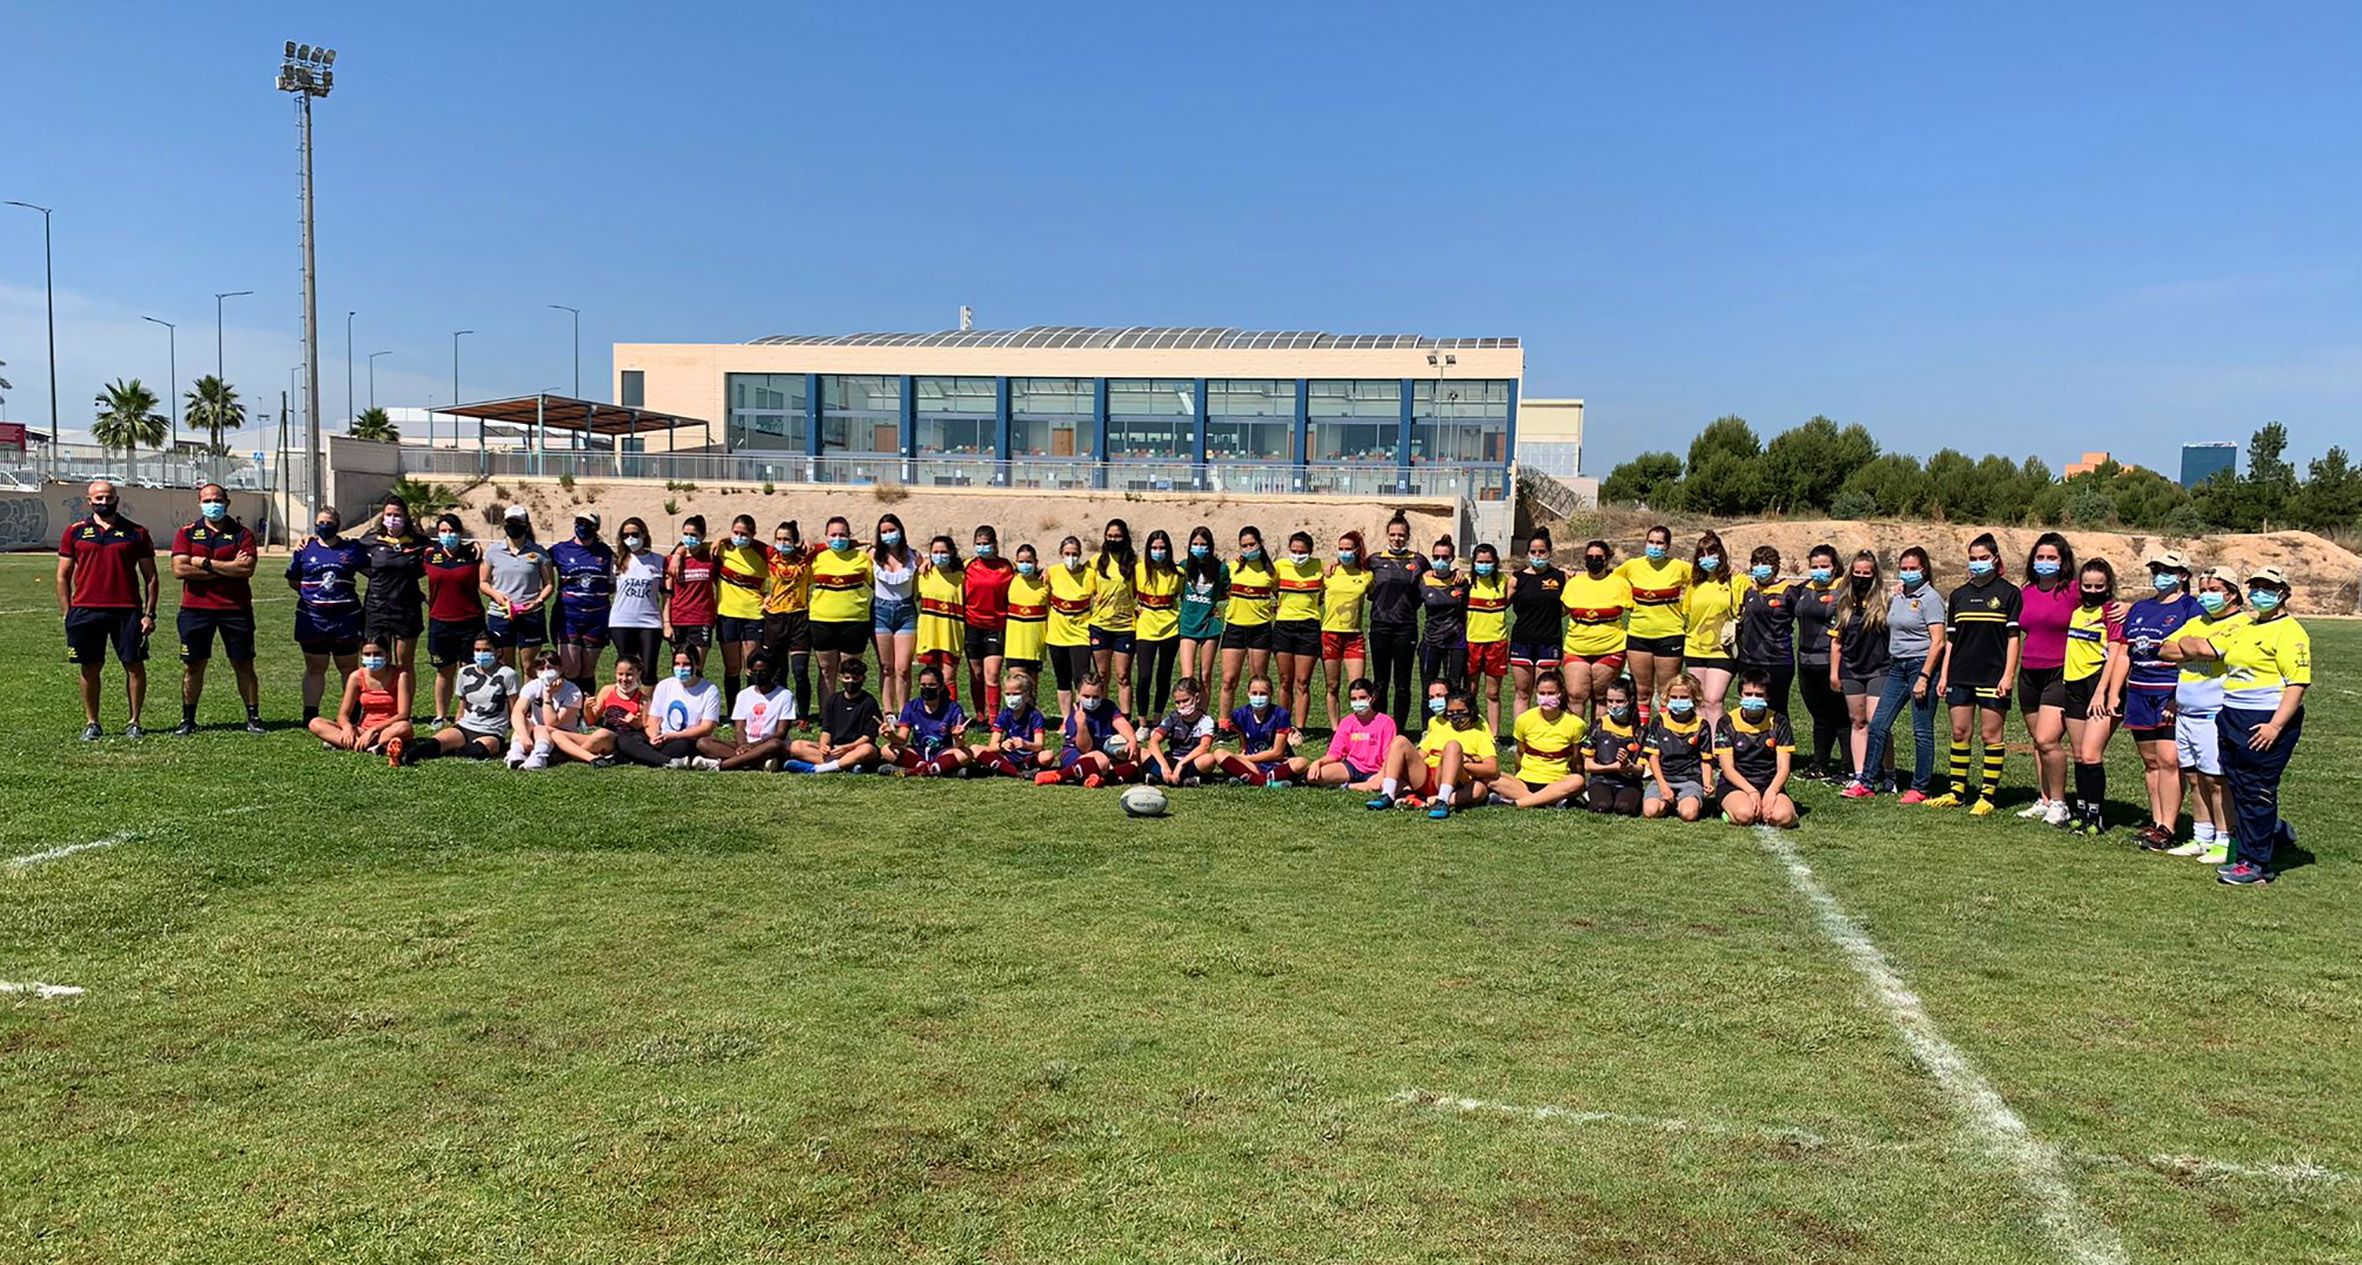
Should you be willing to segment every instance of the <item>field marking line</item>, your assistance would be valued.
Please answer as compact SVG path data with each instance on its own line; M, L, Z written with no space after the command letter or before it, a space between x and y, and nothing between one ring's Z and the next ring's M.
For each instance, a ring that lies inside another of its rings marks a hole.
M1942 1035L1920 999L1873 941L1819 881L1794 844L1778 829L1761 825L1755 829L1761 849L1783 865L1790 886L1810 904L1817 927L1867 985L1910 1052L1935 1081L1964 1125L2012 1169L2039 1209L2042 1221L2070 1258L2085 1265L2124 1265L2128 1258L2119 1235L2084 1202L2070 1183L2059 1150L2040 1139L1960 1049Z
M0 980L0 994L30 995L43 1000L60 999L84 996L88 992L83 987L35 982L20 982Z
M93 841L62 846L37 853L11 858L6 865L13 872L87 851L112 847L140 837L136 831L122 831Z
M1523 1105L1449 1095L1421 1089L1407 1089L1390 1096L1390 1103L1464 1114L1507 1115L1539 1121L1560 1121L1579 1124L1613 1124L1660 1132L1759 1137L1817 1149L1827 1142L1821 1135L1802 1128L1755 1126L1564 1107L1551 1104Z

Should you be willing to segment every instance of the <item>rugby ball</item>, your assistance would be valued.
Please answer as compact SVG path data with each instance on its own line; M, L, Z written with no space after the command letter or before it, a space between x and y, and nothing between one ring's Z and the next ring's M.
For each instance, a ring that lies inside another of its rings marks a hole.
M1112 734L1102 744L1103 752L1114 760L1120 761L1125 759L1129 753L1130 745L1121 734Z
M1168 798L1163 790L1153 786L1135 785L1125 789L1120 796L1120 802L1125 813L1134 817L1160 817L1167 814L1169 806Z

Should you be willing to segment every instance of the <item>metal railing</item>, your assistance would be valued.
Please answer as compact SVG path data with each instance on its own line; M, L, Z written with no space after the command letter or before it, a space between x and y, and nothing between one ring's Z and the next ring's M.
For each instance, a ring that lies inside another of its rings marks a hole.
M145 449L130 454L92 444L67 442L29 444L25 450L0 450L0 482L36 487L45 480L80 481L104 477L134 487L190 489L210 481L238 490L273 490L276 486L275 472L268 460L258 465L249 454L235 453L219 456L183 449L166 452Z

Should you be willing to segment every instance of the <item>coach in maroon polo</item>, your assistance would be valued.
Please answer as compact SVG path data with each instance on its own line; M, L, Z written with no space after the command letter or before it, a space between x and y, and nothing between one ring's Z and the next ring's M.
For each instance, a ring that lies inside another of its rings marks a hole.
M182 720L173 735L186 737L197 731L196 716L216 638L233 669L245 711L245 729L254 735L266 732L259 718L259 686L254 664L256 635L251 579L257 568L257 541L254 533L230 516L228 491L216 482L199 487L199 516L179 527L170 546L170 570L183 585L177 624L183 661Z
M104 735L99 716L103 661L110 646L125 672L129 711L124 737L144 736L139 723L144 705L148 640L154 629L160 593L154 546L148 530L122 514L118 489L108 480L93 480L85 491L90 514L68 526L60 540L56 590L71 662L80 667L80 691L86 719L83 740L92 741Z

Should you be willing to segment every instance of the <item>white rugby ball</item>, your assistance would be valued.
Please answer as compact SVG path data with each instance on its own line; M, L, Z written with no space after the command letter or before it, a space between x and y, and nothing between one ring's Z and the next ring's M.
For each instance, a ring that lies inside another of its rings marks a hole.
M1126 788L1121 794L1120 802L1126 814L1135 817L1160 817L1168 814L1169 802L1164 791L1154 786L1135 785Z
M1121 734L1111 734L1102 745L1103 751L1112 759L1120 761L1126 758L1131 746Z

